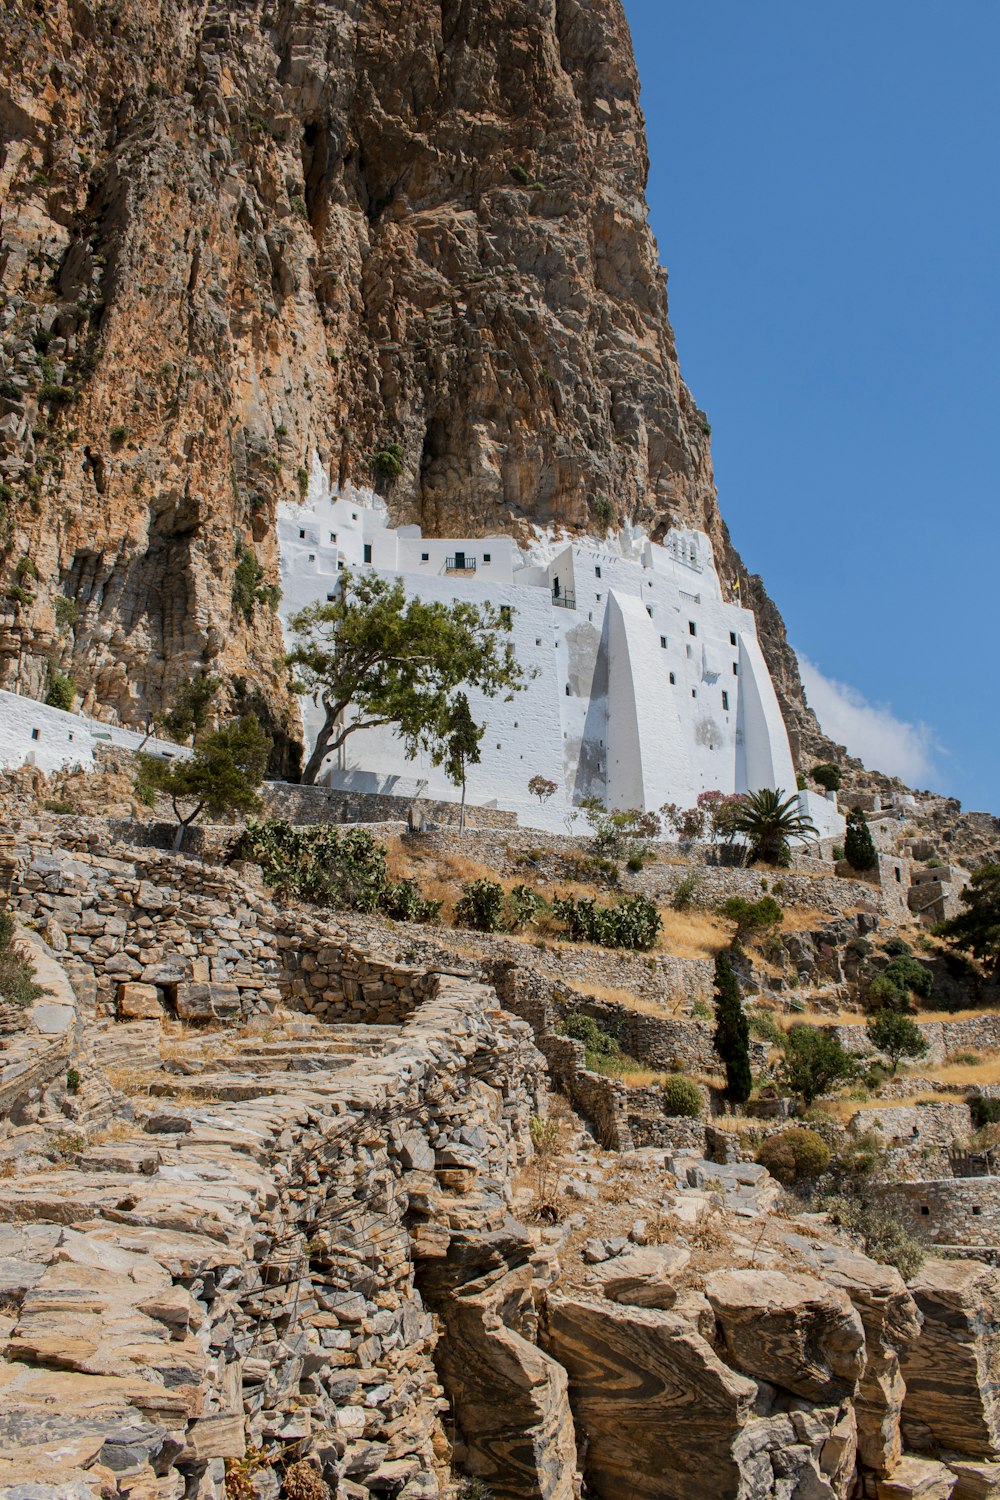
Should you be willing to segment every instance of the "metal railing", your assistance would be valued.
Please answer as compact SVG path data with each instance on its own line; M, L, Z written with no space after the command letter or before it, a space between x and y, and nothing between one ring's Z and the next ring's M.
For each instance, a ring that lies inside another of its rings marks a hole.
M575 592L569 592L565 591L559 594L552 593L552 602L554 606L576 610L576 599Z
M445 572L477 572L477 557L460 556L458 560L454 556L446 558Z

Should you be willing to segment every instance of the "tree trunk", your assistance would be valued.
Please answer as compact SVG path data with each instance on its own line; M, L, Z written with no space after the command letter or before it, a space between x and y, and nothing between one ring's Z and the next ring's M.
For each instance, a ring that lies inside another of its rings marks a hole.
M461 787L460 818L460 834L464 834L465 830L465 813L466 791L466 783L464 775L463 777Z
M186 821L179 822L172 846L172 852L175 854L180 852L188 825Z
M329 715L317 738L316 744L302 773L301 780L304 785L314 785L317 776L329 751L331 742L334 736L334 719Z

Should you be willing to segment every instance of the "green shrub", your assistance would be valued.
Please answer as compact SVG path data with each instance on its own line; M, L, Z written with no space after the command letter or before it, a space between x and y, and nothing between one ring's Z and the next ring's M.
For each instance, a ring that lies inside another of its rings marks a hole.
M825 1205L832 1222L860 1235L866 1255L880 1263L894 1265L905 1280L911 1279L920 1268L926 1254L925 1246L903 1226L893 1210L879 1201L871 1189L859 1194L830 1200Z
M110 428L109 433L110 440L115 444L122 444L128 439L128 430L123 424L116 424Z
M15 567L15 576L19 582L23 583L26 579L37 580L39 576L37 566L29 555L24 554L19 559Z
M891 957L903 956L911 954L912 950L910 945L901 937L897 935L889 938L882 945L882 951Z
M621 1048L617 1037L593 1017L581 1012L571 1012L565 1016L559 1029L561 1034L583 1043L585 1050L586 1067L592 1071L605 1071L622 1057Z
M541 895L531 888L522 884L513 886L506 899L507 924L511 930L516 930L533 923L544 908L546 903Z
M462 895L456 906L456 915L461 922L477 931L494 932L504 930L506 926L505 901L503 888L498 882L487 879L479 879L464 886Z
M614 507L609 497L604 494L598 494L594 500L592 509L595 522L602 535L606 533L613 523L615 518Z
M14 916L10 910L0 907L0 998L19 1009L27 1009L46 991L34 981L34 965L14 948L14 938L16 927Z
M671 898L671 905L674 910L681 911L687 910L693 904L694 898L700 884L699 877L694 875L685 875L678 883Z
M299 492L304 499L308 493L309 477L308 469L304 466L300 466L297 470L296 479Z
M71 628L76 625L78 618L78 609L75 601L59 594L54 601L54 612L57 625L61 628Z
M301 899L318 904L371 912L382 910L400 920L433 921L442 903L423 900L409 882L390 882L387 878L385 849L365 829L355 828L342 832L328 825L294 827L283 820L250 820L228 854L231 860L249 860L259 864L265 881L284 899Z
M839 791L842 785L842 773L839 767L831 763L820 763L812 767L809 774L816 783L828 791Z
M662 1097L665 1112L669 1115L696 1118L701 1117L703 1106L703 1098L696 1084L690 1079L681 1075L674 1075L665 1080L662 1087Z
M784 1083L808 1105L834 1085L852 1077L856 1071L855 1061L845 1050L832 1029L812 1027L804 1023L796 1023L784 1037L781 1070Z
M58 799L46 799L43 803L44 809L55 814L64 815L74 814L76 810L74 804L69 801Z
M755 1008L748 1008L745 1012L750 1034L758 1040L765 1041L774 1046L781 1046L784 1040L785 1033L769 1011Z
M911 995L915 994L924 1000L929 999L933 991L933 976L929 967L909 954L899 954L891 959L888 965L871 980L868 989L868 1002L874 1008L904 1012L910 1009Z
M769 895L752 902L741 896L734 896L723 902L719 908L720 914L737 924L733 944L740 945L777 927L783 919L783 908Z
M622 899L613 906L603 906L590 898L567 898L554 900L552 910L557 919L565 924L568 936L574 941L588 941L604 946L647 951L654 946L662 926L662 919L655 904L645 896L637 895Z
M817 1132L803 1127L790 1127L770 1137L760 1146L756 1160L785 1185L814 1179L824 1173L829 1165L831 1153L825 1141Z
M64 674L50 662L48 667L46 685L45 704L66 711L71 711L75 697L75 679L70 675Z
M988 1125L1000 1123L1000 1098L993 1098L976 1095L968 1100L974 1127L978 1130Z
M511 164L508 170L511 177L522 186L526 186L531 183L531 178L530 174L522 164L516 162Z
M870 830L864 812L859 808L853 808L847 815L847 827L845 843L845 853L847 861L856 870L864 872L877 866L877 854Z
M875 1049L889 1057L893 1073L903 1058L915 1059L924 1056L928 1049L928 1043L916 1023L896 1010L884 1009L869 1018L866 1028L869 1040Z
M430 900L423 897L414 881L406 879L398 882L387 882L384 892L380 899L380 909L387 915L396 920L425 923L437 919L443 902Z
M274 610L280 601L281 591L279 586L263 584L265 570L252 550L241 543L237 550L237 564L234 574L232 589L232 602L234 610L242 614L247 621L251 621L256 604L263 604Z
M373 465L377 474L390 481L398 477L403 473L404 463L404 451L402 445L397 442L392 442L377 450L373 457Z
M632 873L640 873L644 867L644 858L639 854L633 854L628 859L626 863L627 869Z
M303 218L308 218L308 213L307 205L304 198L297 194L290 197L290 207L294 213Z
M67 1070L65 1082L67 1091L71 1094L76 1094L79 1090L82 1080L81 1075L76 1068L71 1067Z

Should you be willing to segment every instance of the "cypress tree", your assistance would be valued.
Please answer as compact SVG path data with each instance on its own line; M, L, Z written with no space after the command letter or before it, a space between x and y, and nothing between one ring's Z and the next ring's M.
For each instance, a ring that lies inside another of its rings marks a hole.
M877 864L877 854L870 830L863 809L853 807L847 815L847 826L845 842L845 856L852 868L861 871L869 870Z
M728 952L720 951L715 959L715 985L716 1027L712 1044L726 1071L726 1097L734 1102L743 1103L749 1098L752 1090L749 1043L750 1039L749 1025L743 1009L739 984Z

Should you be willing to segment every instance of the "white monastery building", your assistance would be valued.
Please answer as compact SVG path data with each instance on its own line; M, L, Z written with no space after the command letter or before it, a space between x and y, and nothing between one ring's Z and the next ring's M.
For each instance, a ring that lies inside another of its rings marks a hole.
M340 572L368 568L402 581L408 592L429 600L487 603L510 611L514 650L528 682L509 702L468 692L473 717L488 726L480 746L482 761L468 770L468 802L510 809L527 825L559 829L584 797L598 797L612 807L654 810L668 802L690 807L702 791L742 792L772 787L794 792L796 779L785 727L749 610L724 599L708 536L694 530L671 530L662 546L630 530L612 542L543 536L526 552L510 538L426 539L416 526L391 528L381 503L366 493L331 494L317 463L306 502L279 508L283 625L303 606L334 597ZM426 756L410 760L392 730L357 731L325 764L318 781L338 789L457 801L458 791ZM844 826L835 804L814 793L799 796L822 836L840 835ZM302 700L307 756L323 722L323 709ZM559 790L542 806L528 791L528 780L537 774L554 780Z

